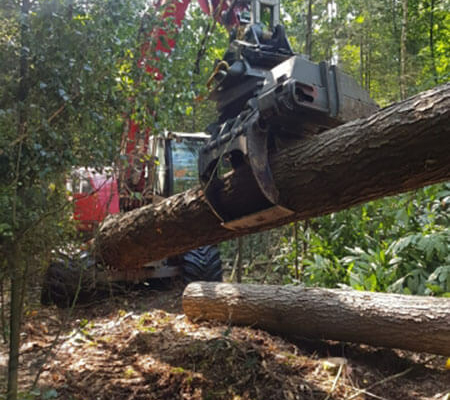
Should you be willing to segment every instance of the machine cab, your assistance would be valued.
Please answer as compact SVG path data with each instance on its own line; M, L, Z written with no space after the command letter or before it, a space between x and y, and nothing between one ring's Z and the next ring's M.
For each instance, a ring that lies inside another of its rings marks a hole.
M198 156L200 148L204 145L209 138L209 135L202 133L191 133L169 132L163 138L166 157L164 158L165 165L158 166L159 174L159 187L167 187L167 191L162 195L165 197L182 192L199 184L198 175ZM162 137L157 139L162 141ZM165 170L164 174L160 173Z

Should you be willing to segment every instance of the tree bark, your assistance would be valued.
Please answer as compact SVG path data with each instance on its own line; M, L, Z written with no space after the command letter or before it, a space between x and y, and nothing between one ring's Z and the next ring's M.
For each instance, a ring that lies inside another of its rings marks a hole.
M355 291L347 290L294 287L290 286L221 284L205 282L197 282L187 286L183 295L183 309L187 317L196 320L212 319L227 323L255 326L272 332L317 339L337 340L440 354L450 357L450 299Z
M210 244L279 226L295 220L301 220L337 211L374 199L403 192L450 179L450 83L439 87L383 109L366 119L356 120L318 135L300 139L291 147L271 155L270 163L276 184L280 192L280 204L294 211L293 215L250 229L235 231L225 229L210 209L200 188L195 188L171 197L156 205L149 205L121 215L112 216L105 220L97 235L96 246L98 259L118 268L135 268L144 263L174 255L202 245ZM221 202L230 210L252 212L261 200L250 172L244 169L231 174L225 181L225 185L219 194Z

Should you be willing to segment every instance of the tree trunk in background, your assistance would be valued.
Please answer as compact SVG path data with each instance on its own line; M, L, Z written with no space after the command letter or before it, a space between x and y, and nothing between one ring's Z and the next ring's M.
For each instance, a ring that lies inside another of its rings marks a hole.
M238 284L239 283L241 283L242 279L243 256L243 239L244 238L240 237L236 240L238 240L238 246L237 250L238 254L237 265L237 275L236 275Z
M11 253L13 257L8 262L10 270L11 291L10 308L10 329L8 373L7 400L16 400L18 393L19 354L21 324L23 304L22 294L24 282L23 279L23 273L20 261L20 251L17 244Z
M366 58L365 67L366 71L365 88L370 95L371 89L371 70L372 68L371 63L372 49L370 33L370 26L369 29L367 33L367 47Z
M197 282L187 286L183 295L183 310L187 317L196 320L217 320L222 322L261 328L267 331L316 339L326 339L352 342L440 354L450 357L450 299L332 289L306 288L289 286L220 284L203 282Z
M296 280L299 280L300 276L299 271L299 264L298 245L298 224L295 220L293 227L294 233L293 231L294 241L294 249L295 257L294 261L295 271L295 276Z
M400 59L400 89L401 99L405 99L407 95L406 70L406 44L407 40L408 18L408 0L402 0L402 20L401 41L400 45L401 50Z
M310 220L306 219L303 224L302 227L302 246L301 259L300 280L303 280L303 275L306 265L305 261L308 253L308 245L310 240L310 236L308 232L309 228L309 221Z
M9 270L11 285L10 314L10 333L8 369L6 400L17 400L18 392L19 356L21 323L23 308L23 296L25 288L25 283L23 265L23 255L21 251L20 239L16 239L11 252L12 257L7 260ZM24 0L20 3L20 33L21 49L19 62L18 85L16 99L16 106L18 110L17 127L17 138L25 137L27 126L27 115L24 104L27 100L29 89L29 67L28 63L29 51L29 44L28 35L29 23L28 18L31 7L30 0ZM22 151L22 142L20 142L16 163L12 216L14 229L18 225L16 219L16 214L18 199L18 191L20 190L19 179ZM16 237L18 232L15 232Z
M225 229L208 206L201 189L197 187L169 198L156 205L149 205L126 213L108 217L100 228L96 240L97 257L101 261L119 268L136 268L144 263L174 255L202 245L211 244L280 226L290 222L335 212L374 199L403 192L450 179L450 84L446 84L386 108L366 119L356 120L318 135L303 138L290 147L270 156L270 163L276 184L280 192L280 204L294 211L294 215L249 229L234 231ZM244 169L232 174L226 179L224 188L218 193L219 199L228 209L251 213L261 200L256 184L248 170Z
M5 313L6 303L4 288L6 279L4 275L3 275L0 281L0 317L3 343L6 344L8 343L8 329L6 321L6 317Z
M360 49L359 53L360 61L359 66L360 82L360 86L363 87L364 87L364 75L365 77L364 70L364 59L365 61L364 52L364 46L363 35L361 35L360 38Z
M431 0L430 5L430 15L429 36L429 42L431 61L433 75L434 81L437 86L438 83L438 76L436 66L435 54L434 49L434 41L433 37L434 27L434 10L435 0Z
M308 55L311 59L312 53L312 10L313 0L308 0L308 5L307 22L306 35L305 50L305 54Z
M397 53L398 60L401 60L401 48L400 44L398 27L397 20L398 13L397 6L397 0L391 0L391 5L392 27L392 37L394 38L395 42L395 46ZM400 62L398 62L397 65L397 70L398 80L400 83L401 70L400 66Z

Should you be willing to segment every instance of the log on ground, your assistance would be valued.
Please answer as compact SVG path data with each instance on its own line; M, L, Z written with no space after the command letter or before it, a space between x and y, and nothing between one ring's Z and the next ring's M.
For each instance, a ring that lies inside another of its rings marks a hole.
M292 286L225 284L198 282L187 286L183 295L183 308L187 317L194 320L214 320L233 324L258 327L271 332L314 339L323 339L343 341L432 353L450 356L450 299L333 289L307 288Z
M101 227L96 239L97 259L118 268L136 268L144 263L168 257L202 245L210 244L283 225L291 221L309 218L344 209L374 199L403 192L450 179L450 84L446 84L383 109L366 119L356 120L318 135L300 139L292 146L271 155L270 163L276 184L280 194L280 203L295 212L290 217L277 220L266 225L238 231L226 230L209 207L199 187L171 197L162 202L108 218ZM255 183L248 170L243 169L232 174L226 179L224 188L219 193L220 201L230 210L244 211L251 213L261 200Z

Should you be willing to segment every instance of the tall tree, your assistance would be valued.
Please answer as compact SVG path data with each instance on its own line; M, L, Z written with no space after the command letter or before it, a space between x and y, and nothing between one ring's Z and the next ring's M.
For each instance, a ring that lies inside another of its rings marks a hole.
M401 39L400 50L401 48L400 57L400 90L401 98L405 99L407 95L407 42L408 20L408 0L402 0L402 20Z
M429 15L430 13L429 22L429 42L430 52L431 62L432 68L431 66L434 81L437 86L438 82L438 78L437 75L436 64L434 46L434 14L435 0L430 0L430 6Z
M306 55L308 55L311 59L312 53L312 48L313 20L313 0L308 0L307 18L306 33L305 50L304 50Z
M12 191L13 195L12 202L12 216L11 220L13 229L19 225L18 218L18 202L21 189L19 185L20 179L23 146L22 142L27 134L27 127L28 111L25 104L29 90L28 71L29 34L28 35L30 4L29 0L23 0L20 9L21 18L20 23L19 37L20 49L18 79L18 84L16 97L17 105L17 137L20 142L17 154L15 169L13 172ZM11 283L10 328L8 374L7 400L16 400L17 396L18 386L19 350L20 344L20 332L23 303L21 298L25 279L25 261L20 255L23 246L20 241L13 241L11 250L7 259Z

